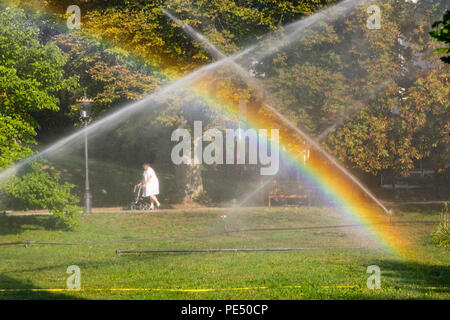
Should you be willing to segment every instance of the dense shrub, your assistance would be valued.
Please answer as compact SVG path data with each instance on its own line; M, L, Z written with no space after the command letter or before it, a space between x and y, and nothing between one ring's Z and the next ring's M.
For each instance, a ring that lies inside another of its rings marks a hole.
M450 233L448 221L448 217L446 212L444 212L441 216L441 222L431 234L431 240L432 242L440 247L444 247L446 248L450 247ZM444 207L447 208L447 206Z
M68 183L62 183L58 174L51 174L43 169L43 165L42 161L35 161L28 167L14 177L10 179L0 187L3 193L3 197L7 200L8 206L23 210L38 209L46 209L53 214L50 219L52 224L55 228L72 229L78 225L78 214L81 209L78 205L80 199L71 193L74 186Z

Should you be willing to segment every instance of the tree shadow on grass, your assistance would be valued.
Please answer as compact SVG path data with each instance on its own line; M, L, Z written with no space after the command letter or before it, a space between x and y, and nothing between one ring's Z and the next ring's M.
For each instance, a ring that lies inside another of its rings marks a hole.
M33 273L38 273L43 271L58 270L56 269L64 270L68 267L69 263L61 263L59 264L43 265L36 267L30 268L29 266L23 267L18 266L14 269L8 269L8 273L14 274ZM83 270L90 268L98 268L111 265L111 261L92 261L88 262L82 261L75 264ZM114 250L111 250L112 255ZM116 260L119 261L121 260ZM1 282L1 277L0 280Z
M381 261L379 265L382 271L382 276L397 279L400 284L410 286L416 286L425 288L436 287L445 290L450 293L450 266L442 265L433 265L416 262L407 262L396 260Z
M24 282L14 279L5 275L0 274L0 300L80 300L81 298L59 292L39 291L40 290L32 291L32 289L43 289L39 288L30 281Z
M382 288L387 286L397 289L414 292L423 297L431 292L435 293L450 294L450 265L434 265L416 262L412 262L396 260L384 260L376 263L381 268L381 284ZM360 296L357 298L366 299L364 298L373 299L373 296L364 297ZM386 281L386 284L382 284Z
M20 234L28 230L56 230L58 229L55 225L54 221L51 216L11 216L4 214L0 214L0 235L15 235Z

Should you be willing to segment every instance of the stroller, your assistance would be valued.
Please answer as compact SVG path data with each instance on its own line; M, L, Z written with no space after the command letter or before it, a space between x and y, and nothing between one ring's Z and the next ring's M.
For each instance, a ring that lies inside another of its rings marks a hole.
M149 201L143 197L142 196L143 192L142 191L142 186L138 184L134 186L134 188L133 192L135 196L135 200L129 205L129 210L151 210L151 207Z

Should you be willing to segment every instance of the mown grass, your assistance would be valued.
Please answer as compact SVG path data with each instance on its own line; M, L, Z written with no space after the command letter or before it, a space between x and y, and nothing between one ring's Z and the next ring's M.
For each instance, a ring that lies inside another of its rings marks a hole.
M419 223L392 226L405 229L410 238L416 245L421 261L405 261L394 254L379 247L375 241L368 239L363 227L331 228L310 228L322 226L334 226L346 224L331 208L304 208L250 208L232 212L226 209L211 209L160 211L153 213L99 213L82 217L80 229L70 232L46 229L46 217L0 217L0 242L26 240L43 241L84 242L77 245L60 245L0 246L0 290L0 299L253 299L450 299L450 257L448 249L436 247L429 242L429 234L435 225ZM207 248L260 248L264 247L319 247L315 250L283 252L247 252L168 254L129 254L117 256L114 249L184 249ZM68 265L79 265L82 273L82 290L58 292L33 291L29 289L66 288L67 270ZM376 264L381 268L381 290L369 290L366 286L367 266ZM439 211L407 213L398 212L398 220L437 221ZM279 229L298 227L294 230L259 230L272 228ZM191 289L210 289L213 291L182 291ZM249 228L255 231L230 232ZM110 289L133 289L125 291Z

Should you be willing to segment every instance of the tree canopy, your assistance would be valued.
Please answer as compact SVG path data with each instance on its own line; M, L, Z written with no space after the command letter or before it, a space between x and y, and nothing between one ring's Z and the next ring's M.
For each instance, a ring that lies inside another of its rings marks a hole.
M32 152L31 145L36 144L36 131L40 126L32 115L45 110L57 111L59 107L59 101L56 95L59 91L72 89L76 87L76 77L65 77L64 68L67 58L54 43L42 44L39 40L39 28L26 14L23 10L15 8L2 8L0 15L0 131L0 168L7 166L14 162L29 156Z

